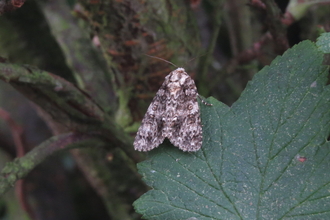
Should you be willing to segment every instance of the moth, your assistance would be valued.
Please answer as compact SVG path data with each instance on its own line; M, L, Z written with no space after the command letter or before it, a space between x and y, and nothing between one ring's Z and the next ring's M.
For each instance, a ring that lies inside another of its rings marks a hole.
M194 80L186 73L184 68L177 68L165 77L165 80L150 104L139 128L134 143L134 149L140 151L149 151L161 144L167 137L171 143L183 151L198 151L202 145L202 128L199 105L197 101L198 93Z

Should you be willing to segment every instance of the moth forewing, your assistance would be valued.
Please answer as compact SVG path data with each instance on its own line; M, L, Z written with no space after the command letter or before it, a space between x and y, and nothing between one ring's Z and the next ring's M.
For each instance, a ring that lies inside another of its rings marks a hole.
M134 149L141 151L148 151L156 147L163 142L164 138L168 138L173 145L184 151L196 151L200 149L202 145L202 128L200 115L200 111L197 100L198 92L194 80L187 74L183 68L178 68L165 77L165 80L152 101L143 119L134 141Z

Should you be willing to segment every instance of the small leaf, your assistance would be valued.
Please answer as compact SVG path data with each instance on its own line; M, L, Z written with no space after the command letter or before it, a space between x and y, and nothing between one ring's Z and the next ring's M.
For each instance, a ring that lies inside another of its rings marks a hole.
M276 58L270 66L262 69L247 86L239 100L230 108L212 98L207 100L214 106L201 105L204 138L202 149L195 153L185 153L169 145L164 144L151 152L148 159L137 166L145 181L152 189L134 203L135 209L147 219L286 219L330 219L330 147L328 142L330 115L330 95L329 86L325 86L327 79L327 68L322 65L322 53L311 41L304 41L286 52L283 56Z

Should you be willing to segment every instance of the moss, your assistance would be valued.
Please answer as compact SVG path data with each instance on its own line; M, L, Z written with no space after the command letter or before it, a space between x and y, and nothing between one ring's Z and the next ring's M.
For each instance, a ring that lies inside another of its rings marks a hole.
M18 169L16 169L16 164L13 162L9 162L5 164L7 165L2 169L1 173L4 174L8 174L13 172Z
M23 169L30 169L34 167L35 165L34 161L33 163L33 158L27 158L29 159L22 160L20 164Z

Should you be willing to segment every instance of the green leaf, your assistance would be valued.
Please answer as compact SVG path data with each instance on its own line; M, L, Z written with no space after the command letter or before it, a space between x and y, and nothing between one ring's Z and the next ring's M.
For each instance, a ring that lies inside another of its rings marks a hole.
M316 44L323 53L330 53L330 33L323 33L317 40Z
M195 153L185 153L170 145L165 144L150 152L149 159L137 165L145 181L152 189L134 203L135 209L147 219L188 219L192 220L225 219L330 219L330 147L328 142L330 115L330 95L329 86L325 86L327 79L327 67L321 65L323 54L311 41L304 41L273 61L271 65L262 69L247 86L240 98L231 108L211 98L207 99L213 106L201 105L203 128L203 148Z

